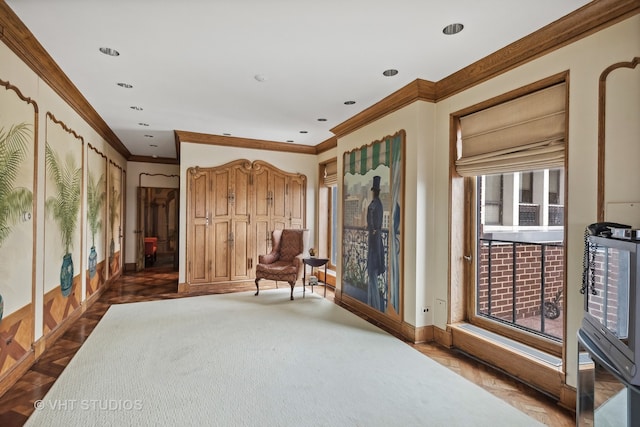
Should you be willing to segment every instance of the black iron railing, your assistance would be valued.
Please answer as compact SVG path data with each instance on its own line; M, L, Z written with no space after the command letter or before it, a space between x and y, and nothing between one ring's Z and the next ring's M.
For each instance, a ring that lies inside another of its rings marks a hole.
M368 232L366 227L345 226L343 233L343 280L350 285L363 290L367 289L368 280L367 273L367 262ZM385 262L388 266L388 229L382 229L383 244L385 248ZM383 289L387 289L386 284L386 275L382 275L378 280L384 280Z
M563 256L563 246L561 242L529 242L480 238L479 243L479 257L477 281L477 314L558 340L563 338L561 304L560 299L562 294L564 261Z

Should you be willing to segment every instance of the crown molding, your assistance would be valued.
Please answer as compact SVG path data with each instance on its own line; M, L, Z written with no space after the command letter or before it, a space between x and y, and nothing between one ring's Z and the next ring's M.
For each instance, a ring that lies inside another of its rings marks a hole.
M337 137L333 136L319 144L315 146L316 151L316 155L330 150L337 147Z
M142 156L138 155L131 155L127 160L131 162L155 163L159 164L178 165L179 161L178 159L163 157Z
M623 20L640 12L640 0L596 0L525 37L434 83L429 81L418 79L397 91L365 110L331 129L338 139L398 109L418 100L438 102L517 67Z
M180 158L180 141L307 154L318 154L337 146L337 139L416 101L438 102L517 67L623 20L640 12L640 0L595 0L570 14L468 66L436 82L417 79L363 111L331 129L335 136L315 146L202 134L184 131L175 131L176 151L176 163ZM101 136L119 153L128 160L142 159L159 163L172 159L156 159L132 155L75 86L62 71L4 0L0 0L0 39L67 103Z
M180 153L181 155L180 146L180 140L178 135L176 131L174 129L174 141L176 153L176 159L179 163L180 159Z
M422 100L430 102L435 102L436 98L435 83L425 80L417 79L373 105L333 128L331 130L338 138L342 137L356 130L397 110L418 100Z
M72 108L83 119L118 152L127 159L132 155L129 151L69 79L4 0L0 0L0 39Z
M233 147L274 151L295 153L300 154L316 154L316 147L312 146L271 141L236 137L224 136L176 130L175 134L180 143L184 142Z
M640 13L640 0L596 0L529 35L436 82L436 102L468 89L526 63L603 29L636 14Z

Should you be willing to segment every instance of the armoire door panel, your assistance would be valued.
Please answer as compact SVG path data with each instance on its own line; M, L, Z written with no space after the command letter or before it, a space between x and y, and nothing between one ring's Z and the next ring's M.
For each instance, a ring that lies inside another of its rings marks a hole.
M288 228L289 228L287 222L285 218L272 218L271 222L270 220L271 226L271 230L282 230Z
M300 229L304 228L305 208L306 199L305 196L305 180L301 178L292 178L288 184L287 210L289 213L289 228Z
M250 182L251 178L250 171L240 165L239 167L234 168L233 186L232 184L233 192L233 215L236 216L240 215L248 217L251 212L251 189Z
M249 244L249 226L248 222L235 220L233 226L233 242L231 246L233 249L233 254L231 267L232 275L231 280L236 280L249 279L250 277L248 265L248 261L250 257L249 250L253 246Z
M270 207L270 199L269 174L266 169L262 169L255 172L253 183L254 191L254 207L253 205L254 214L258 217L265 217L269 215Z
M212 281L215 282L230 280L229 257L230 234L231 230L228 220L223 222L214 223L213 228L215 234L213 240L213 252L212 256L213 262L213 274Z
M286 209L286 203L287 197L286 193L287 185L287 177L277 172L273 172L272 175L273 177L271 181L272 183L271 190L272 208L271 212L272 216L280 218L284 218L287 212Z
M258 260L257 256L262 255L268 254L271 250L271 234L270 225L268 220L262 220L258 221L254 221L255 240L256 256L254 264L258 264Z
M191 283L206 283L209 281L210 261L208 254L208 249L210 245L208 241L208 226L204 224L199 225L194 225L190 234L190 242L191 246L188 252L190 256L189 262L189 274L188 281Z
M197 175L194 175L191 180L191 192L190 196L191 206L191 217L194 219L206 219L210 204L210 196L209 175L205 173Z
M233 241L230 247L232 251L232 255L230 261L231 280L237 280L250 279L251 277L248 261L255 246L250 244L251 232L250 228L252 199L251 174L251 169L246 168L244 163L235 167L233 178L234 197L232 222L233 234Z
M214 220L223 217L229 217L231 213L230 209L231 183L230 170L223 170L221 171L216 171L212 174L213 184L212 186L214 195L213 200L213 206Z

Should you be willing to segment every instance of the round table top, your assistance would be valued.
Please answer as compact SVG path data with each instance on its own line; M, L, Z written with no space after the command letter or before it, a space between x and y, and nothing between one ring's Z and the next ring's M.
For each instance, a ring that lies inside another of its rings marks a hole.
M306 258L303 258L303 262L308 265L315 267L318 267L326 264L329 260L328 258L323 258L310 257Z

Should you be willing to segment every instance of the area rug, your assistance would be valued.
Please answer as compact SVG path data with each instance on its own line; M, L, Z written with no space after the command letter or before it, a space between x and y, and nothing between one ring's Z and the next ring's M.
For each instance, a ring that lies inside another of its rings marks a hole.
M248 292L116 305L111 307L33 413L26 425L31 426L282 426L533 426L542 424L422 354L405 343L337 305L309 292L304 297L297 289L294 301L289 300L289 289L264 290L258 297Z

